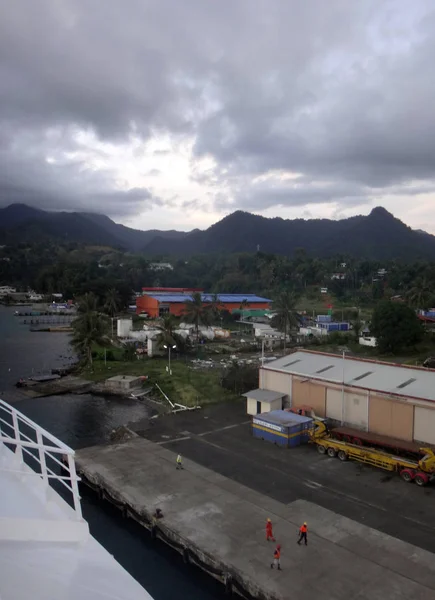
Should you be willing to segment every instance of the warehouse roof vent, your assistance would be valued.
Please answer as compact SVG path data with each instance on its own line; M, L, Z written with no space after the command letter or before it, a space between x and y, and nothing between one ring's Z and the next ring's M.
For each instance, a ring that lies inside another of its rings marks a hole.
M299 362L301 362L301 359L298 359L283 365L283 368L286 367L290 366Z
M411 378L409 379L397 386L397 388L399 388L401 389L407 386L416 381L416 378Z
M334 365L331 365L324 367L320 369L317 371L315 372L318 374L322 373L331 369L335 366Z
M359 381L368 376L372 374L374 372L372 371L368 371L354 378L353 381Z

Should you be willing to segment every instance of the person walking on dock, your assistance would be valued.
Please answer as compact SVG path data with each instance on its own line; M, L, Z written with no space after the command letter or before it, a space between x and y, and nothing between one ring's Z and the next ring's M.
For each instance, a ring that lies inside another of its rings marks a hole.
M273 528L272 523L270 518L268 518L266 524L266 541L272 540L271 541L275 542L275 539L273 535Z
M176 461L176 466L177 470L182 469L183 469L182 460L182 458L180 454L178 454Z
M270 566L271 566L272 569L276 567L278 569L276 570L281 570L280 561L281 547L278 543L274 552L274 556L273 561Z
M301 526L299 532L299 538L297 542L300 545L302 541L303 539L305 543L306 546L307 544L307 524L305 521Z

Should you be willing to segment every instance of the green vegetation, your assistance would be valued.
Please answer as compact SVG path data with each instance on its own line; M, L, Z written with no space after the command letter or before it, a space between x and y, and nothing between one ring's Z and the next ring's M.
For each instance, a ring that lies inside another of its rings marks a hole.
M424 331L420 321L413 310L405 304L385 300L378 303L373 313L370 329L372 334L377 338L377 343L379 352L384 352L399 353L405 348L415 348L418 343L422 340Z
M221 401L230 401L239 400L240 396L237 391L225 389L221 385L223 378L223 372L221 368L210 368L206 370L192 369L187 362L182 359L178 359L171 361L172 376L166 370L168 363L167 358L158 358L128 361L123 360L105 363L101 358L94 361L93 365L83 369L81 373L84 378L97 382L116 375L127 375L148 376L147 383L153 384L157 383L171 400L187 406L192 406Z
M273 324L277 326L284 334L284 348L286 348L287 339L287 335L290 330L295 328L299 325L299 321L297 317L295 308L296 302L295 294L289 291L281 291L277 296L273 303L273 310L276 314L273 320Z

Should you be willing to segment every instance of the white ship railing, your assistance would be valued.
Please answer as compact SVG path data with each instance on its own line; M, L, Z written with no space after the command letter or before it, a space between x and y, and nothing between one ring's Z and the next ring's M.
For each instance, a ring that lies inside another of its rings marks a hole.
M25 457L27 463L31 464L32 469L14 470L8 468L9 472L17 473L22 477L29 477L36 476L40 478L47 484L51 481L58 481L71 494L75 515L78 521L82 521L82 512L78 487L79 479L77 475L74 458L75 451L20 412L2 400L0 400L0 443L7 444L15 447L14 451L19 464L24 463ZM53 460L56 471L47 465Z

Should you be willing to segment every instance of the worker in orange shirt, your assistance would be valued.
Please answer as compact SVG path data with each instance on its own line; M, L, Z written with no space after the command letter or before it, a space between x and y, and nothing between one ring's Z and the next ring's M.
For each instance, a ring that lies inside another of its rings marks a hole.
M266 524L266 541L273 540L271 541L275 542L275 539L273 535L273 530L272 523L270 518L268 518Z
M307 544L307 524L305 521L301 526L299 532L299 538L297 542L300 545L302 541L303 539L305 543L306 546Z
M271 567L272 569L276 567L278 569L276 570L281 570L280 561L280 554L281 546L279 545L277 545L275 550L274 552L274 556L272 564L271 562Z

